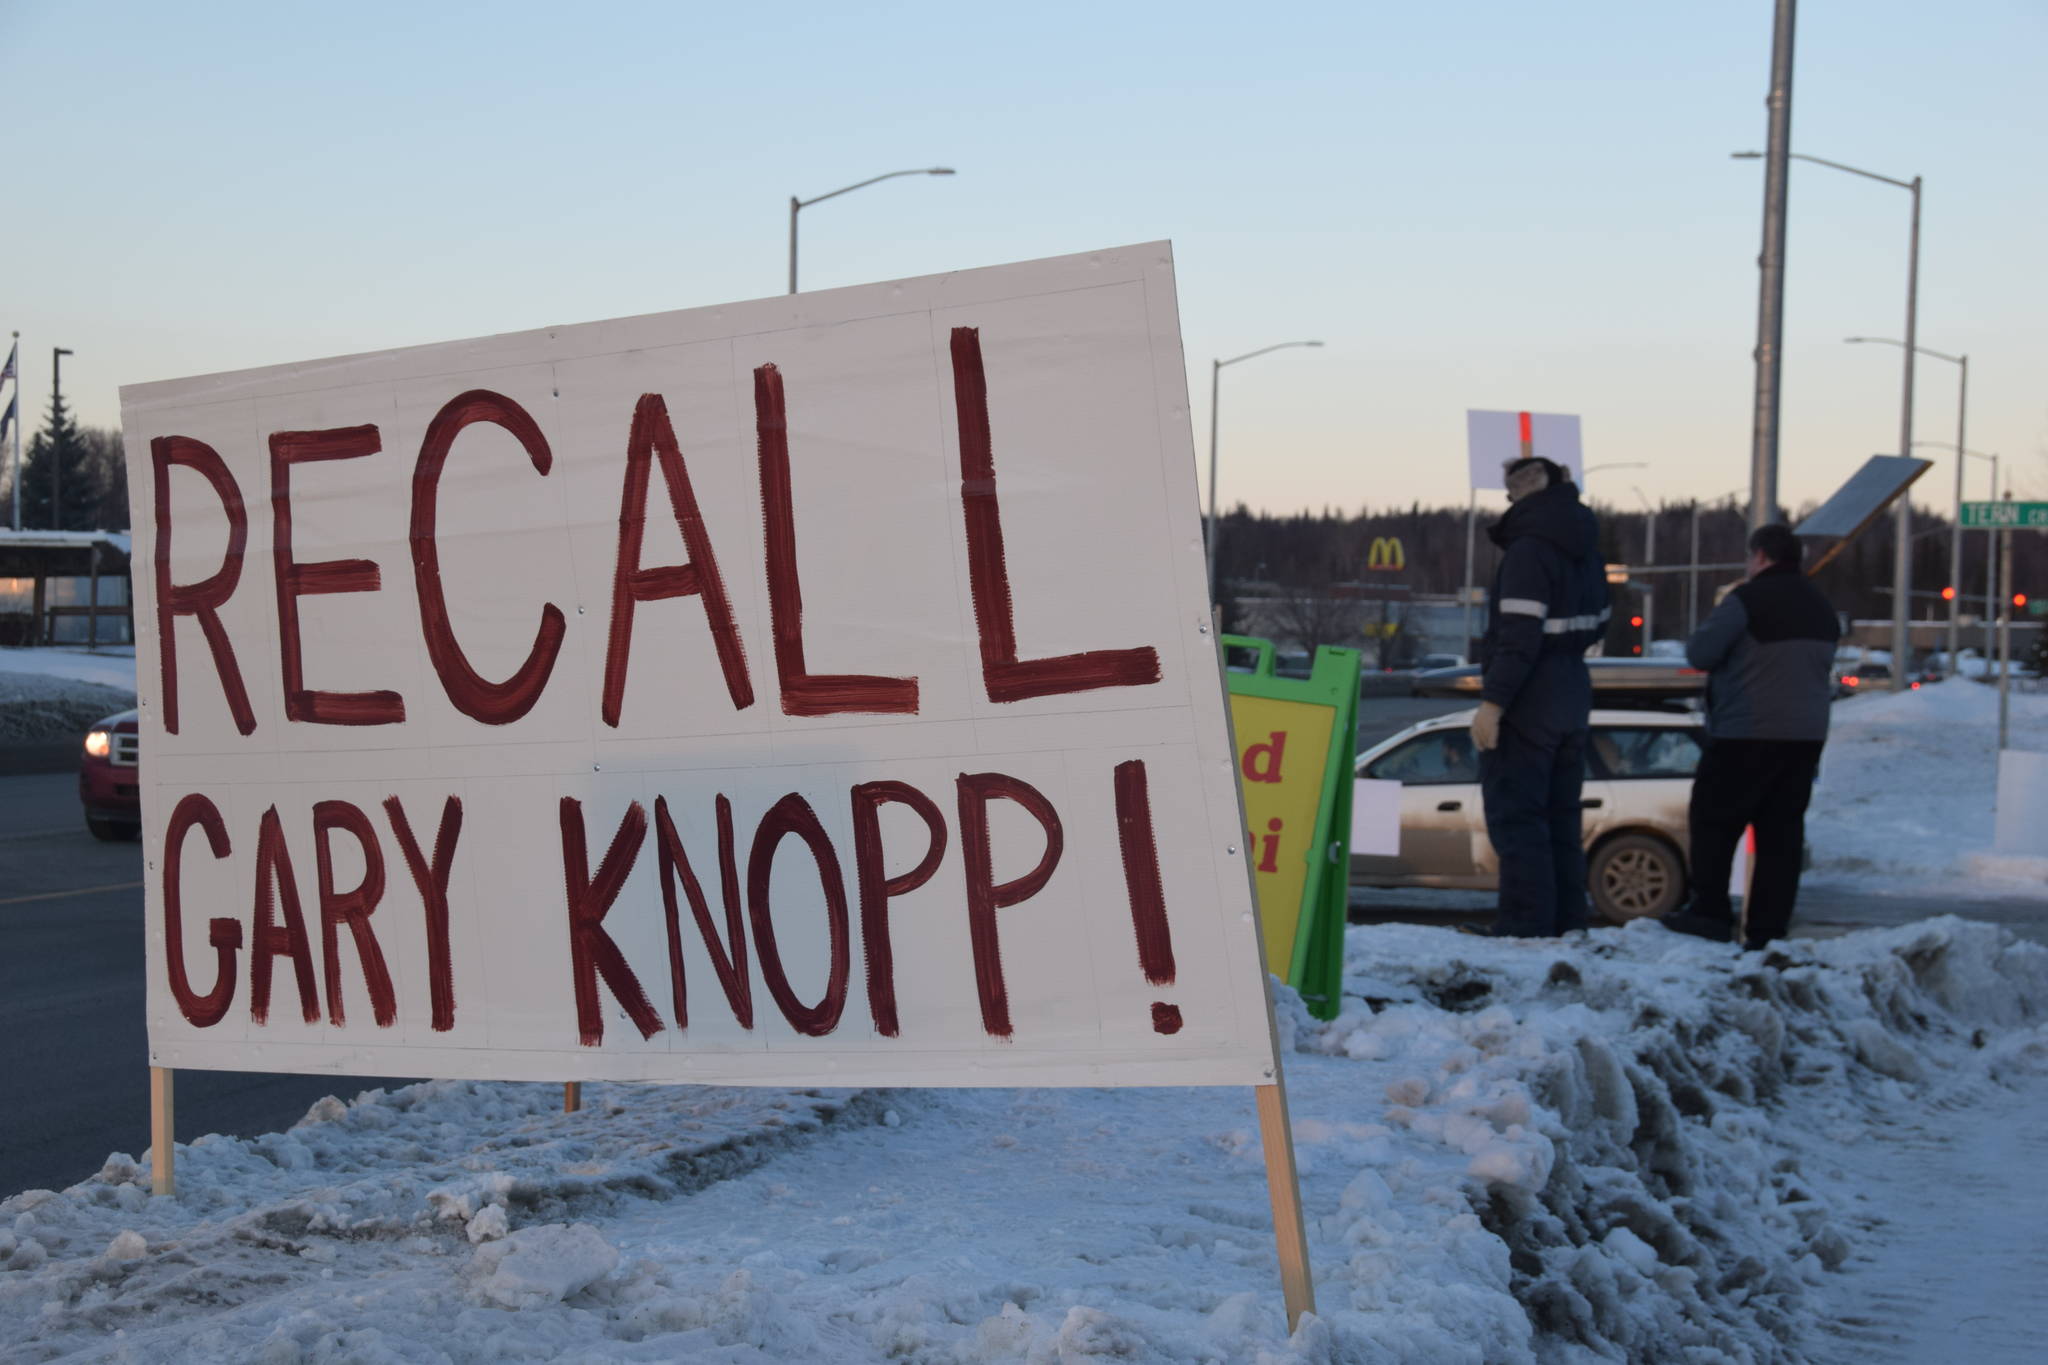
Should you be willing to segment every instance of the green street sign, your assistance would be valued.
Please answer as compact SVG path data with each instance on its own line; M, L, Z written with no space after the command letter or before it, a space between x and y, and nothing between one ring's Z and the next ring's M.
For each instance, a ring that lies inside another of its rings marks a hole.
M1962 503L1962 527L1968 529L2025 529L2048 530L2048 502L1983 501Z

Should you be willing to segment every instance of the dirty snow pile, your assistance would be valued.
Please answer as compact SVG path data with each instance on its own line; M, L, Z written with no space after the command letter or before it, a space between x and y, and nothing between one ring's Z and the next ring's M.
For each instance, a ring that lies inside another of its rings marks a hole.
M1959 679L1910 691L1847 699L1833 707L1831 731L1807 826L1815 882L1886 889L2004 894L2043 887L2043 870L2037 861L1999 857L1992 853L1996 786L1998 694L1995 686ZM2048 694L2015 690L2010 695L2009 745L2016 749L2048 751Z
M1861 1150L1860 1177L1881 1193L1887 1134L1905 1115L1938 1113L1959 1129L1995 1100L2048 1134L2048 951L1988 925L1949 919L1745 955L1643 924L1548 943L1481 940L1412 925L1352 929L1343 1013L1321 1024L1283 990L1280 1017L1319 1312L1286 1330L1252 1096L1243 1090L810 1091L587 1085L584 1112L564 1116L555 1086L437 1082L320 1103L291 1131L246 1141L211 1136L178 1151L179 1199L151 1199L147 1171L125 1155L65 1193L27 1192L0 1203L0 1356L11 1361L887 1361L1428 1362L1873 1360L1888 1328L1857 1308L1859 1276L1898 1234L1864 1210L1831 1153ZM1973 1235L2030 1210L1994 1188L1978 1210L1943 1200L1942 1216Z
M81 737L94 721L135 706L135 662L131 647L99 653L58 648L0 648L0 745L34 743Z

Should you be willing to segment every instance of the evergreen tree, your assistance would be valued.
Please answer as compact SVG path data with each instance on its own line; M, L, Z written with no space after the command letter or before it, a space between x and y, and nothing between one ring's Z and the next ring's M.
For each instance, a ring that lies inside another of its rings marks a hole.
M21 481L22 524L27 529L90 529L100 494L100 472L89 459L85 438L61 395L53 395L46 423L24 453Z

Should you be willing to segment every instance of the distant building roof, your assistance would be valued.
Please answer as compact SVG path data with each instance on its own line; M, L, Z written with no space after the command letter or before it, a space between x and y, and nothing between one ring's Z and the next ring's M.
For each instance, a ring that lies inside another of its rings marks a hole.
M99 546L98 566L101 572L125 572L129 565L133 536L128 532L90 531L16 530L0 529L0 576L16 577L86 575L92 571L92 547Z

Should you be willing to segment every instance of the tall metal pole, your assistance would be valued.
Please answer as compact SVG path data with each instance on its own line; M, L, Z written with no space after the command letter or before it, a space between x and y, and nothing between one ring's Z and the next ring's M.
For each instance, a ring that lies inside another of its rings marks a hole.
M1911 510L1909 493L1897 499L1895 516L1894 597L1890 691L1906 691L1911 684L1907 671L1910 660L1909 626L1912 582ZM1921 207L1921 177L1916 175L1910 184L1912 211L1909 257L1900 438L1898 449L1901 456L1911 456L1914 389L1914 364L1917 352L1917 279Z
M1757 345L1755 352L1755 384L1749 525L1752 530L1775 519L1777 506L1779 417L1782 380L1782 344L1785 259L1796 0L1776 0L1770 88L1767 98L1768 122Z
M2000 670L1999 687L1999 751L2008 748L2009 720L2009 695L2011 664L2011 623L2012 597L2010 586L2012 579L2012 531L2008 529L1999 532L2002 586L1999 607Z
M1994 652L1994 629L2000 585L1998 579L1997 550L1997 531L1987 529L1986 596L1984 654L1987 665ZM1999 456L1995 453L1990 456L1992 465L1991 500L1996 501L1999 495Z
M1962 578L1963 556L1962 506L1964 498L1964 468L1967 463L1965 433L1967 402L1968 355L1959 357L1960 375L1954 509L1951 537L1950 584L1954 592L1950 602L1949 625L1947 639L1948 675L1952 680L1959 672L1960 620L1963 604Z
M22 475L20 434L27 415L21 409L19 402L21 390L20 374L18 368L15 378L15 421L13 425L13 451L11 489L11 528L17 531L21 529L20 488ZM18 343L19 335L18 331L13 334L15 353L18 357Z
M1471 489L1466 529L1464 587L1464 642L1459 654L1468 657L1473 637L1473 609L1475 558L1476 505L1477 487Z
M1650 645L1654 640L1654 612L1658 576L1653 572L1646 574L1648 580L1644 592L1643 631L1643 652L1647 657ZM1645 507L1646 525L1645 567L1654 570L1656 562L1656 532L1657 512L1641 489L1636 487L1632 489Z
M1324 344L1319 340L1304 340L1280 343L1230 358L1212 360L1212 378L1209 533L1208 540L1208 575L1212 602L1217 596L1217 551L1219 539L1217 521L1217 466L1218 400L1220 392L1220 370L1224 367L1280 350L1298 347L1319 348Z
M807 200L792 196L790 203L789 260L789 294L798 293L797 270L798 240L798 214L801 209L889 179L915 175L951 176L957 172L948 167L906 169L888 172Z
M1688 577L1688 599L1687 630L1688 638L1698 630L1698 595L1700 552L1700 503L1695 497L1691 510L1690 555L1690 567Z
M802 202L793 194L790 199L789 220L788 277L788 293L793 295L798 292L798 220Z
M1219 359L1212 359L1211 429L1210 436L1208 541L1207 545L1209 590L1212 603L1218 600L1217 563L1219 533L1217 481L1218 473L1218 406L1220 395L1220 373L1223 362Z
M51 530L62 530L62 512L63 452L61 444L53 438L50 447L53 487L51 517ZM69 349L53 347L53 374L52 378L53 418L61 403L61 357L74 353Z

